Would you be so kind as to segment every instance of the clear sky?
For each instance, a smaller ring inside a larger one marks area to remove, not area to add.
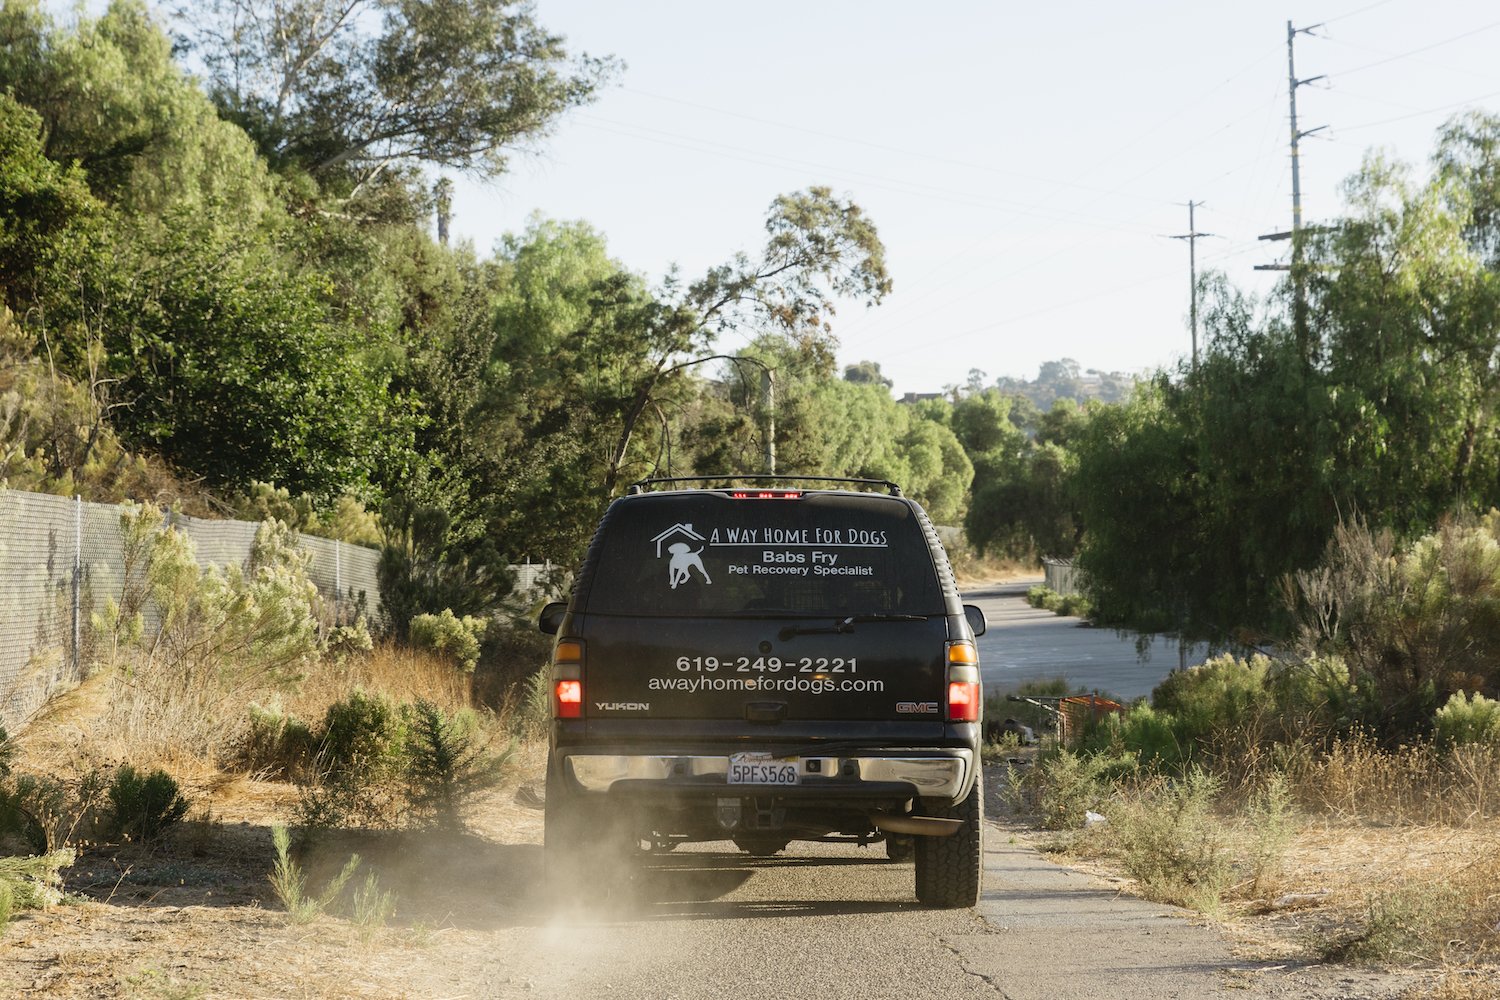
[[[1173,364],[1190,351],[1188,246],[1168,236],[1189,232],[1187,201],[1196,200],[1199,268],[1218,268],[1247,290],[1265,290],[1276,276],[1252,265],[1284,261],[1287,244],[1258,241],[1256,236],[1291,228],[1287,26],[1321,26],[1295,44],[1297,77],[1328,77],[1297,89],[1299,126],[1328,128],[1301,142],[1304,220],[1310,224],[1341,210],[1340,183],[1377,147],[1425,174],[1436,128],[1464,108],[1500,111],[1500,4],[1475,0],[1295,0],[1281,4],[1224,0],[1060,1],[1025,4],[992,0],[756,0],[537,0],[538,19],[578,51],[616,55],[628,68],[594,105],[574,112],[503,180],[486,186],[460,181],[453,228],[484,252],[532,215],[586,220],[606,235],[613,256],[655,281],[675,262],[689,279],[740,250],[759,249],[765,212],[775,195],[822,183],[864,206],[885,241],[895,290],[879,308],[846,305],[836,319],[840,363],[875,360],[901,393],[966,382],[969,371],[1034,378],[1041,362],[1069,356],[1088,369],[1135,371]]]

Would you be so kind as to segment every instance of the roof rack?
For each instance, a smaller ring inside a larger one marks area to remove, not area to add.
[[[866,486],[883,488],[892,496],[903,497],[901,487],[893,482],[886,480],[816,476],[761,474],[742,475],[717,475],[643,479],[630,485],[627,491],[629,495],[641,494],[650,488],[669,484],[688,483],[793,482],[808,482]]]

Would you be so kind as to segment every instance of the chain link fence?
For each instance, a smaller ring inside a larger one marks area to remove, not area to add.
[[[14,729],[60,687],[81,679],[91,656],[91,615],[102,609],[107,598],[121,599],[127,572],[136,577],[141,569],[128,566],[120,528],[121,506],[0,489],[0,724]],[[382,623],[377,575],[378,550],[302,534],[298,545],[309,554],[308,575],[340,620],[363,613],[374,628]],[[191,538],[201,567],[245,563],[259,526],[251,522],[206,519],[172,514],[164,523]]]

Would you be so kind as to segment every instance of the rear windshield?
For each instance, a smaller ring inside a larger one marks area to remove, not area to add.
[[[794,499],[737,499],[719,492],[650,495],[618,502],[610,514],[587,597],[588,613],[644,615],[774,615],[943,614],[944,605],[931,554],[915,513],[902,501],[873,494],[813,494]]]

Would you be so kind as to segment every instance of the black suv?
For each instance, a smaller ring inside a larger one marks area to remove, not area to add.
[[[540,627],[557,636],[551,665],[553,709],[547,778],[545,848],[549,869],[572,872],[613,844],[669,849],[680,842],[730,840],[752,855],[773,855],[794,839],[883,843],[891,860],[915,859],[916,898],[936,908],[971,906],[978,900],[982,865],[981,692],[975,637],[985,626],[978,608],[962,606],[947,557],[925,512],[892,483],[781,477],[644,481],[609,506],[594,536],[570,603],[547,606]],[[722,484],[707,488],[679,488],[684,482]]]

